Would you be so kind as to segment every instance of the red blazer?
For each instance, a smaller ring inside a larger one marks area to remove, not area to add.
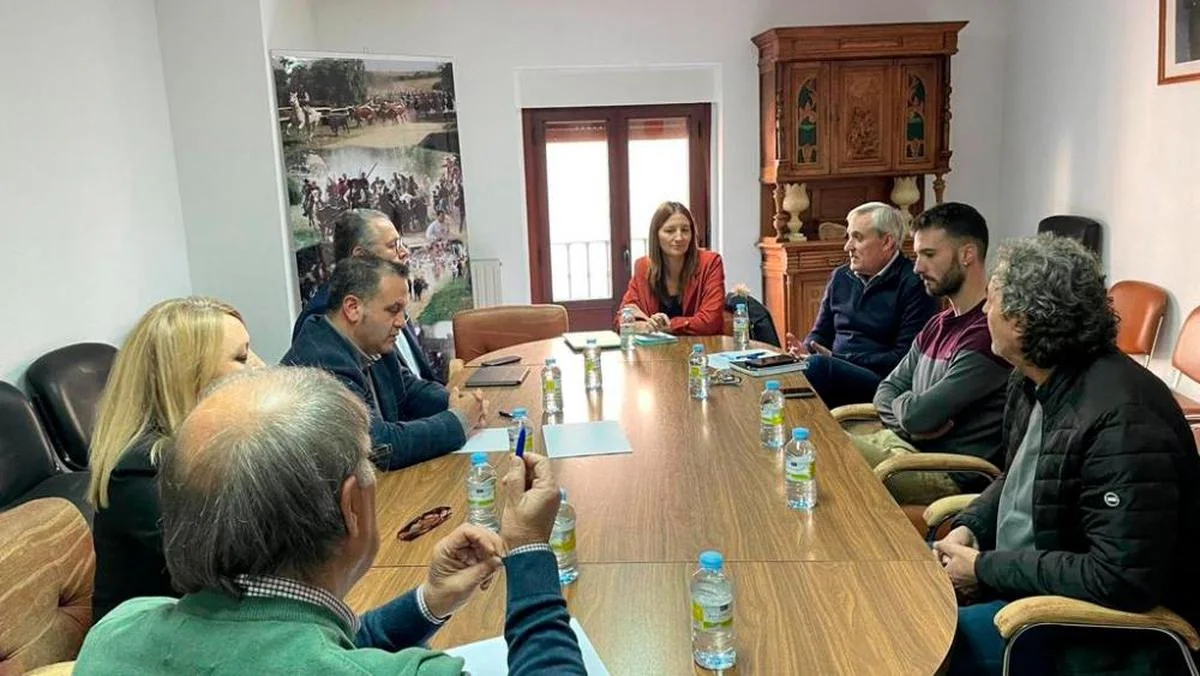
[[[724,327],[725,278],[722,259],[719,254],[701,248],[699,254],[697,271],[682,293],[683,316],[670,319],[669,330],[678,335],[722,335]],[[648,317],[660,311],[660,306],[649,279],[649,257],[642,257],[636,261],[634,272],[619,307],[636,304]],[[619,330],[619,311],[614,320],[614,329]]]

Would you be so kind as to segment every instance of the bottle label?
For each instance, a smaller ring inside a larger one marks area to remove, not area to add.
[[[591,359],[585,359],[585,373],[590,374],[598,370],[598,363]]]
[[[508,429],[509,449],[509,453],[515,453],[519,434],[519,430],[512,428]],[[534,452],[534,435],[530,427],[526,427],[525,443],[523,452]]]
[[[712,605],[703,605],[693,600],[692,605],[693,625],[696,629],[705,630],[716,628],[731,628],[733,623],[732,610],[732,604]]]
[[[564,532],[556,530],[551,535],[550,546],[552,550],[557,557],[561,557],[574,552],[576,545],[575,529],[572,529]]]
[[[544,381],[544,391],[547,393],[552,393],[556,391],[558,387],[557,381],[551,379]]]
[[[773,407],[764,407],[761,413],[761,424],[764,425],[783,426],[783,412],[781,409]]]
[[[494,506],[495,498],[495,489],[494,484],[489,483],[481,485],[468,485],[467,498],[469,508],[474,509],[489,509]]]
[[[814,466],[812,461],[807,459],[795,457],[788,457],[786,461],[786,473],[788,481],[811,481],[814,477]]]
[[[701,378],[703,374],[703,370],[700,365],[693,365],[690,367],[689,374],[690,378],[697,379]]]

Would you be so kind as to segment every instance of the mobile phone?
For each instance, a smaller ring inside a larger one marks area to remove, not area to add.
[[[804,386],[802,387],[791,387],[781,388],[780,391],[782,395],[785,399],[794,399],[811,398],[817,396],[811,387]]]
[[[744,362],[746,368],[755,369],[761,369],[795,363],[797,360],[789,354],[779,354],[773,356],[751,359]]]
[[[494,358],[480,363],[484,367],[492,367],[517,363],[521,362],[521,357],[516,355],[508,355]]]

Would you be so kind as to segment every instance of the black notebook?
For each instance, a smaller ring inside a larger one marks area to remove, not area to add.
[[[504,387],[520,385],[529,373],[529,367],[520,365],[506,365],[491,367],[480,367],[475,372],[465,383],[465,387],[470,388],[493,387]]]

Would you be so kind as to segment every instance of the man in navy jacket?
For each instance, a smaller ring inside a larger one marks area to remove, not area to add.
[[[849,255],[849,263],[835,269],[827,286],[817,318],[810,334],[802,342],[790,333],[787,337],[788,351],[798,356],[807,354],[806,378],[828,407],[871,402],[882,379],[892,371],[909,350],[916,336],[937,310],[937,301],[926,293],[921,279],[914,271],[912,261],[900,254],[900,244],[905,232],[900,212],[889,204],[874,202],[858,206],[848,214],[848,238],[844,249]]]
[[[329,306],[325,314],[315,314],[305,319],[282,364],[319,367],[333,374],[366,404],[371,413],[370,430],[374,451],[371,459],[383,470],[399,469],[441,456],[463,446],[470,431],[483,423],[487,404],[478,393],[454,396],[454,409],[449,408],[451,396],[441,384],[418,378],[402,365],[396,355],[396,338],[404,322],[404,312],[408,302],[407,267],[399,263],[372,257],[346,259],[338,265],[330,281]]]
[[[410,254],[403,245],[398,232],[391,220],[382,212],[370,209],[351,209],[340,215],[334,223],[333,245],[335,264],[347,258],[373,256],[406,264]],[[419,378],[446,384],[443,376],[435,372],[423,351],[410,324],[406,321],[398,337],[396,346],[401,363]],[[296,338],[305,320],[311,316],[325,313],[329,306],[329,283],[317,288],[299,315],[294,325],[292,339]]]

